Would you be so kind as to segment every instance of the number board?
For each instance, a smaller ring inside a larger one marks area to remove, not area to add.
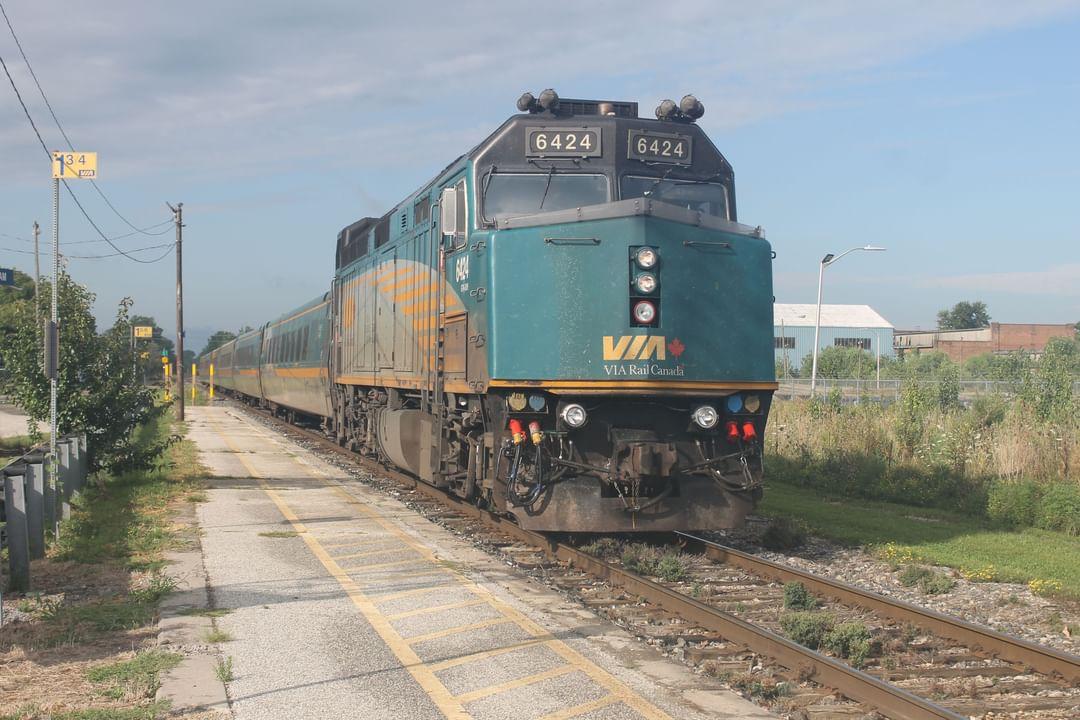
[[[659,133],[637,130],[629,130],[628,158],[644,161],[688,165],[692,164],[692,137],[684,135]]]
[[[526,127],[526,157],[602,157],[600,128],[554,129],[538,127]]]
[[[54,151],[52,165],[52,179],[88,179],[93,180],[97,178],[97,152],[60,152]]]
[[[139,338],[153,338],[153,326],[134,326],[134,337]]]

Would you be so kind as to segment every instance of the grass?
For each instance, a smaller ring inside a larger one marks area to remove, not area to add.
[[[75,510],[51,555],[55,559],[88,563],[119,562],[133,570],[150,570],[163,567],[163,552],[174,547],[175,537],[171,531],[168,504],[178,497],[200,489],[196,480],[201,474],[194,446],[190,443],[181,443],[170,448],[168,466],[145,472],[134,472],[107,479],[99,485],[86,487],[86,492],[75,500]],[[147,442],[167,436],[170,429],[167,419],[162,418],[138,429],[139,439]]]
[[[168,653],[157,649],[138,653],[134,659],[94,667],[87,672],[87,678],[94,684],[104,686],[103,694],[113,699],[138,699],[152,697],[160,686],[159,673],[174,668],[181,662],[182,656],[176,653]]]
[[[892,503],[850,499],[835,501],[823,498],[820,492],[773,481],[767,487],[760,512],[766,516],[795,519],[810,528],[815,534],[843,544],[855,546],[884,547],[891,543],[909,550],[911,559],[958,569],[962,572],[986,574],[989,567],[995,580],[1024,583],[1041,581],[1053,590],[1058,583],[1062,595],[1080,599],[1080,538],[1037,528],[1003,529],[972,517],[944,511]]]
[[[232,609],[226,608],[187,608],[179,612],[180,615],[216,618],[222,617],[232,612]]]
[[[227,658],[219,659],[215,665],[215,676],[223,683],[227,683],[233,681],[234,677],[233,672],[233,657],[225,657]]]
[[[235,638],[229,633],[221,629],[215,628],[206,633],[204,636],[206,642],[214,644],[228,642],[232,641]]]
[[[160,717],[169,710],[168,702],[154,702],[159,673],[176,665],[181,656],[154,649],[140,651],[131,659],[130,652],[152,636],[160,599],[175,589],[176,580],[161,572],[166,551],[185,546],[184,530],[176,522],[175,511],[187,496],[199,494],[206,471],[198,462],[196,446],[183,440],[170,446],[155,469],[116,476],[96,476],[73,504],[72,517],[62,525],[60,539],[51,546],[36,575],[41,595],[33,598],[32,622],[18,624],[18,632],[3,633],[0,652],[20,648],[23,654],[16,664],[24,682],[18,701],[0,710],[0,720],[47,717],[57,720],[147,720]],[[167,438],[178,427],[166,416],[137,429],[136,441],[148,444]],[[71,663],[62,684],[66,700],[56,703],[56,662]],[[38,703],[50,705],[43,711]]]

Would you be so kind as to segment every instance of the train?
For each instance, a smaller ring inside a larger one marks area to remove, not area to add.
[[[698,124],[705,107],[695,96],[660,103],[653,118],[639,117],[637,102],[564,99],[551,89],[519,98],[516,113],[428,182],[380,217],[362,217],[338,232],[333,280],[324,294],[208,353],[198,364],[213,365],[216,389],[296,422],[317,425],[337,443],[504,515],[528,529],[554,533],[620,533],[737,528],[763,495],[765,426],[776,385],[773,340],[772,249],[761,228],[738,223],[733,168]]]

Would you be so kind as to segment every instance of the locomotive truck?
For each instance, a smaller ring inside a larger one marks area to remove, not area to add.
[[[316,423],[338,443],[510,516],[526,528],[553,532],[616,532],[717,529],[739,526],[762,494],[764,433],[775,381],[772,330],[772,251],[760,228],[738,224],[732,167],[696,122],[705,107],[693,96],[661,103],[654,119],[638,117],[637,102],[562,99],[549,90],[519,99],[518,114],[381,217],[364,217],[344,227],[337,236],[334,277],[327,293],[215,350],[199,362],[214,364],[218,388],[298,422]]]

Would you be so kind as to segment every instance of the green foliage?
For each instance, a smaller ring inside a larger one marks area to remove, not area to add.
[[[1002,355],[989,353],[975,356],[968,359],[964,364],[964,374],[967,378],[1000,381],[1018,381],[1022,379],[1031,367],[1032,362],[1029,356],[1019,352]]]
[[[939,573],[934,573],[924,579],[918,584],[924,594],[931,595],[943,594],[949,592],[955,587],[956,583],[954,579],[946,575]]]
[[[1055,421],[1075,420],[1079,408],[1072,390],[1074,381],[1080,374],[1080,341],[1063,338],[1052,338],[1045,347],[1042,355],[1031,371],[1027,374],[1021,389],[1021,396],[1040,420]]]
[[[789,582],[784,585],[784,608],[788,610],[813,610],[817,605],[817,600],[806,588],[802,583],[797,582]]]
[[[683,579],[688,573],[688,563],[681,557],[677,551],[669,551],[663,552],[656,548],[645,544],[636,543],[626,545],[622,552],[621,561],[625,568],[642,575],[654,576],[669,582],[673,582]]]
[[[1080,536],[1080,487],[1075,484],[1063,483],[1055,483],[1047,487],[1040,500],[1035,519],[1035,524],[1041,528],[1065,533],[1074,536]]]
[[[233,667],[233,657],[227,657],[223,659],[219,659],[215,665],[215,676],[223,683],[227,683],[234,680]]]
[[[236,338],[237,334],[224,330],[219,330],[212,334],[208,339],[205,346],[199,353],[199,357],[205,356],[217,348]]]
[[[845,622],[837,625],[827,632],[821,639],[821,646],[840,657],[845,658],[856,668],[861,667],[872,652],[871,634],[866,626],[858,622]]]
[[[777,518],[771,522],[762,535],[760,542],[764,548],[775,551],[790,551],[805,544],[806,536],[805,528],[798,523],[788,518]]]
[[[978,301],[971,302],[962,301],[949,308],[939,311],[937,316],[938,330],[953,330],[988,327],[991,319],[985,303]]]
[[[819,649],[825,636],[834,626],[834,619],[832,615],[824,613],[805,611],[783,613],[780,618],[780,624],[783,631],[791,640],[811,649]]]
[[[819,378],[867,378],[874,377],[876,373],[877,361],[875,355],[856,347],[829,346],[820,350],[818,354],[818,365],[817,374]],[[808,374],[812,366],[813,354],[809,354],[804,358],[801,366]],[[886,358],[882,358],[883,367],[888,362]]]
[[[902,571],[898,577],[898,581],[903,585],[907,587],[912,587],[933,575],[932,571],[925,567],[917,565],[909,565]]]
[[[60,353],[58,424],[60,434],[83,432],[87,434],[91,470],[105,469],[114,472],[148,467],[164,448],[167,442],[147,447],[132,441],[135,428],[161,416],[165,408],[156,404],[154,392],[136,381],[130,350],[131,322],[123,305],[118,309],[115,326],[99,336],[91,309],[95,296],[63,274],[59,285]],[[35,422],[46,423],[49,415],[49,381],[41,374],[40,363],[43,352],[43,333],[31,303],[17,309],[14,336],[7,357],[11,386],[17,402]],[[49,288],[42,282],[43,296]]]
[[[1041,486],[1030,480],[999,480],[991,483],[988,494],[987,505],[987,516],[1010,527],[1029,527],[1034,525],[1041,498]]]
[[[104,695],[114,699],[139,699],[152,697],[160,686],[159,677],[160,672],[172,669],[181,662],[182,656],[176,653],[170,653],[159,650],[148,650],[140,653],[130,660],[94,667],[87,671],[87,679],[94,684],[105,685]]]
[[[600,537],[593,541],[580,547],[582,551],[600,558],[605,559],[616,557],[620,554],[621,546],[620,542],[616,539],[611,537]]]

